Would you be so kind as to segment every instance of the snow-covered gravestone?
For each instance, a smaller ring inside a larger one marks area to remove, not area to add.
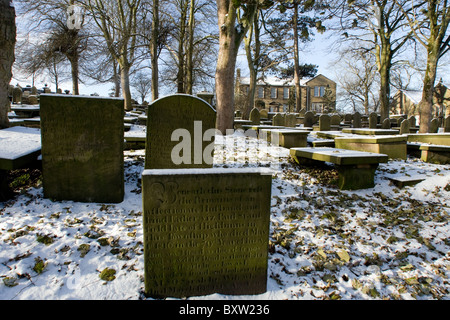
[[[205,168],[203,169],[177,169],[145,170],[142,175],[143,203],[145,291],[147,296],[160,298],[167,297],[184,297],[206,295],[214,293],[244,295],[259,294],[266,291],[269,229],[270,220],[271,176],[270,172],[263,169],[225,169]]]
[[[50,95],[42,94],[40,98],[40,111],[41,123],[43,180],[44,196],[54,200],[68,200],[84,202],[118,203],[123,201],[124,193],[124,159],[123,155],[124,139],[124,99],[73,96],[67,95]]]
[[[148,106],[147,117],[147,129],[145,169],[193,168],[199,168],[212,167],[213,163],[214,141],[215,133],[216,113],[214,109],[204,100],[194,96],[181,94],[175,94],[157,100]]]

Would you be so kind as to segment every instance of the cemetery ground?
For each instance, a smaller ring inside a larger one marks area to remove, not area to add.
[[[272,183],[271,216],[266,294],[251,296],[232,296],[217,294],[188,298],[192,300],[260,300],[320,300],[423,299],[450,299],[450,166],[425,163],[419,159],[395,160],[380,164],[376,172],[374,188],[350,191],[339,190],[336,185],[337,174],[333,167],[317,168],[302,167],[288,160],[289,149],[261,145],[258,140],[238,133],[230,137],[216,136],[215,167],[270,167],[274,169]],[[13,171],[13,186],[20,194],[12,200],[0,204],[0,300],[71,299],[147,299],[144,295],[144,269],[141,180],[145,159],[145,150],[125,150],[125,200],[118,204],[53,201],[44,198],[39,170]],[[422,175],[425,180],[413,186],[396,187],[389,178]]]

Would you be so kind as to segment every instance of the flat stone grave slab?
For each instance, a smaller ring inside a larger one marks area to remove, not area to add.
[[[415,134],[408,134],[407,137],[407,141],[410,142],[424,143],[428,144],[445,145],[450,146],[450,133],[419,133]]]
[[[401,189],[402,188],[408,186],[412,186],[417,184],[425,180],[427,178],[424,176],[404,176],[400,177],[390,178],[388,179],[396,186]]]
[[[123,201],[124,193],[124,158],[123,154],[124,144],[124,100],[117,98],[107,98],[49,94],[40,95],[41,109],[42,160],[44,197],[59,201],[67,200],[72,201],[86,202],[119,203]]]
[[[13,192],[10,188],[7,179],[9,170],[13,170],[22,168],[36,161],[41,153],[41,141],[40,130],[23,127],[14,127],[6,129],[0,130],[0,202],[9,199],[13,196]]]
[[[342,128],[342,132],[345,133],[357,134],[362,135],[394,135],[399,134],[399,130],[389,129],[383,129],[363,128]]]
[[[36,160],[41,153],[41,139],[40,130],[31,128],[21,127],[13,127],[6,129],[0,130],[0,170],[13,170],[21,168],[25,166],[31,162]]]
[[[302,147],[307,147],[307,138],[310,133],[309,131],[298,130],[286,129],[271,130],[271,143],[285,148]]]
[[[182,94],[175,94],[157,100],[148,106],[147,116],[147,132],[145,169],[193,168],[199,168],[212,167],[214,148],[209,148],[210,152],[205,151],[209,146],[214,145],[215,132],[210,131],[215,130],[216,116],[215,110],[205,101],[199,97]],[[206,136],[208,131],[210,136]]]
[[[241,126],[248,125],[252,125],[252,121],[251,120],[235,119],[234,122],[234,129],[238,129],[243,127]]]
[[[438,164],[450,164],[450,146],[444,145],[443,145],[422,144],[420,147],[421,153],[421,160],[425,162],[433,163]]]
[[[394,136],[381,136],[337,137],[335,139],[335,146],[336,148],[370,152],[377,153],[386,154],[392,159],[407,159],[407,145],[406,147],[407,135],[396,135]]]
[[[215,293],[238,295],[249,295],[265,293],[267,284],[268,248],[270,217],[271,185],[272,175],[268,169],[225,169],[207,168],[197,169],[145,170],[142,176],[143,196],[144,257],[145,281],[145,292],[147,296],[159,298],[170,297],[186,297],[204,295]]]
[[[319,166],[326,162],[334,163],[339,175],[338,187],[342,190],[351,190],[371,188],[375,186],[374,179],[376,169],[380,163],[384,163],[388,161],[388,156],[383,154],[342,149],[328,148],[290,148],[290,154],[296,163],[307,165]]]

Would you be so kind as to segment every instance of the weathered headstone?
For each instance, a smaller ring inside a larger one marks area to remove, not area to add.
[[[403,119],[400,125],[400,132],[398,133],[403,134],[409,134],[410,132],[410,121],[405,119],[404,121]]]
[[[304,116],[304,127],[312,127],[314,124],[314,113],[310,111],[307,111]]]
[[[21,87],[17,85],[13,90],[13,98],[12,102],[15,103],[21,103],[22,99],[23,92]]]
[[[391,122],[389,118],[385,118],[382,123],[381,128],[384,129],[391,129]]]
[[[330,116],[326,114],[321,114],[319,118],[319,131],[329,131],[331,127],[331,118]]]
[[[353,117],[353,115],[351,114],[345,114],[344,117],[344,124],[348,124],[347,125],[352,123]]]
[[[429,127],[429,131],[427,132],[432,133],[437,133],[439,129],[439,120],[437,118],[433,118],[430,123]]]
[[[377,113],[373,112],[369,114],[369,128],[375,129],[376,128],[377,128],[378,117]]]
[[[269,117],[268,114],[268,110],[264,109],[263,109],[261,110],[260,111],[260,119],[266,119],[266,121]]]
[[[255,125],[259,125],[260,123],[260,113],[259,111],[256,107],[252,109],[249,116],[249,120]]]
[[[45,197],[56,200],[68,200],[86,202],[118,203],[123,201],[124,191],[124,159],[123,155],[124,135],[124,99],[110,98],[101,98],[61,95],[48,95],[42,94],[40,98],[40,106],[42,149],[43,186]]]
[[[147,296],[162,298],[167,297],[188,297],[215,293],[243,295],[259,294],[266,291],[269,229],[270,219],[271,175],[259,169],[239,169],[221,170],[205,169],[160,170],[145,170],[142,176],[143,194],[144,259],[145,281],[145,292]]]
[[[288,127],[295,127],[297,123],[297,118],[295,114],[286,114],[285,119],[285,126]]]
[[[275,126],[285,126],[285,120],[283,116],[279,113],[277,113],[277,114],[273,116],[272,121],[272,125]]]
[[[408,120],[410,123],[410,128],[416,128],[416,120],[415,116],[410,116],[408,119]]]
[[[359,112],[355,112],[353,115],[352,126],[354,128],[361,128],[361,114]]]
[[[444,121],[444,132],[450,132],[450,115],[446,117]]]
[[[212,167],[214,139],[214,133],[216,117],[216,112],[208,103],[197,97],[181,94],[177,94],[158,99],[148,106],[147,116],[147,133],[145,169],[194,168]]]
[[[341,122],[341,118],[339,114],[333,114],[331,117],[330,122],[332,126],[339,126]]]

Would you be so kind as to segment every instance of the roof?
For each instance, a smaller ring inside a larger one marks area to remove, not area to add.
[[[277,77],[266,77],[263,79],[261,79],[257,81],[257,85],[279,86],[287,86],[291,87],[295,85],[293,79],[284,79]],[[300,85],[306,87],[307,83],[320,76],[325,78],[329,80],[329,78],[327,78],[321,74],[319,74],[312,78],[305,78],[300,80]],[[248,85],[250,84],[250,78],[248,77],[240,77],[239,81],[240,81],[241,84]]]

